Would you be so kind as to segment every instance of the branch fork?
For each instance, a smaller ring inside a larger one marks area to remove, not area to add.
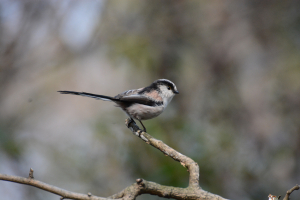
[[[28,178],[21,177],[2,174],[0,174],[0,180],[14,182],[33,186],[38,188],[61,196],[61,199],[94,200],[111,200],[115,199],[130,200],[134,200],[138,196],[142,194],[151,194],[166,198],[171,198],[181,200],[185,200],[189,199],[194,200],[226,200],[225,198],[208,192],[202,189],[199,185],[199,167],[197,163],[190,158],[178,152],[161,141],[154,138],[150,135],[139,128],[134,122],[129,119],[127,119],[125,123],[128,128],[132,131],[132,133],[142,139],[146,143],[156,148],[166,155],[178,162],[184,167],[188,169],[189,175],[189,180],[188,187],[184,188],[160,185],[160,184],[145,180],[141,178],[136,179],[136,182],[126,188],[118,193],[108,197],[99,197],[95,196],[90,193],[86,194],[82,194],[68,191],[42,182],[35,179],[34,180],[33,171],[31,167]],[[295,190],[299,189],[299,185],[297,185],[288,191],[284,200],[288,200],[290,194]]]

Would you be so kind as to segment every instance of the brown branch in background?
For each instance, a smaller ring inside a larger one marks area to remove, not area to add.
[[[299,190],[299,188],[300,188],[298,184],[295,185],[297,186],[295,186],[286,192],[286,194],[283,200],[289,200],[289,197],[291,193],[295,190]]]

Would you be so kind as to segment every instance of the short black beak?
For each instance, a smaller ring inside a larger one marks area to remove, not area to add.
[[[174,91],[175,94],[179,94],[179,91],[175,90]]]

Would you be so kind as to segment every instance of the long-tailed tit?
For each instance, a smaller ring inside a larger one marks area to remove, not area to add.
[[[161,114],[175,95],[175,94],[179,94],[175,84],[169,80],[165,79],[158,79],[148,86],[143,88],[130,90],[124,92],[119,94],[114,97],[107,96],[82,92],[66,91],[57,91],[63,94],[68,94],[79,95],[98,99],[106,101],[111,101],[115,103],[117,107],[119,107],[132,119],[130,120],[136,119],[140,122],[143,127],[146,133],[146,129],[141,120],[146,120],[154,118]]]

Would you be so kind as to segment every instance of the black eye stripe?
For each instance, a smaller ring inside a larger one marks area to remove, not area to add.
[[[161,79],[154,81],[152,84],[144,88],[137,93],[139,94],[143,94],[149,92],[153,91],[151,90],[156,90],[160,92],[160,87],[161,85],[165,85],[166,86],[168,90],[177,91],[176,86],[171,81],[164,79]]]

